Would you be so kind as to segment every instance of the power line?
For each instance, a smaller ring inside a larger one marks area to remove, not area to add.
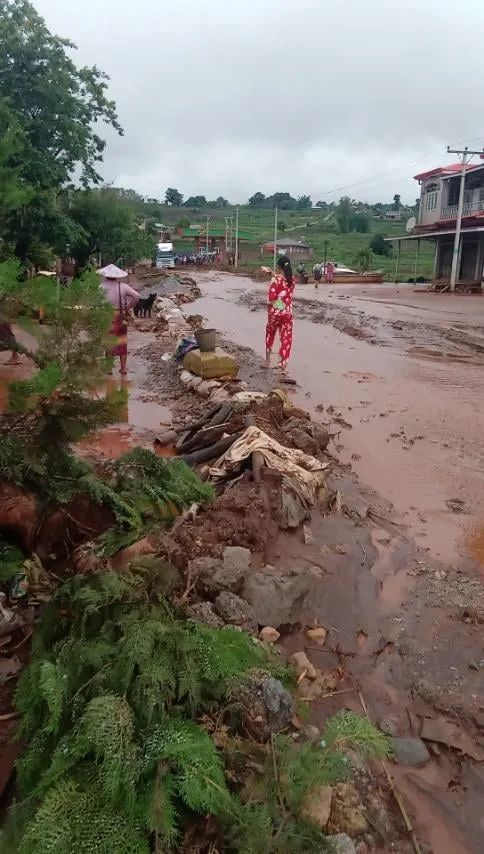
[[[408,175],[408,171],[402,171],[399,169],[391,169],[380,173],[376,173],[368,178],[346,184],[329,190],[313,192],[311,196],[319,197],[343,191],[354,187],[361,186],[368,190],[376,189],[388,181],[368,186],[373,180],[380,177],[389,176],[389,181],[390,179]],[[408,163],[408,170],[414,165],[430,162],[434,158],[430,155],[424,159],[418,158]],[[474,142],[477,140],[484,140],[484,134],[469,140],[464,140],[454,144],[456,146]]]

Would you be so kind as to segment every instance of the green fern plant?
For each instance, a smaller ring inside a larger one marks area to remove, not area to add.
[[[18,765],[18,783],[23,802],[14,810],[16,849],[20,854],[63,854],[67,852],[146,852],[152,848],[172,854],[183,846],[184,833],[194,816],[214,816],[221,849],[236,854],[300,854],[325,850],[323,833],[300,818],[304,797],[314,785],[345,779],[350,767],[341,751],[351,747],[365,754],[387,755],[387,741],[363,719],[346,712],[330,721],[321,746],[295,745],[289,736],[277,736],[267,745],[257,745],[237,735],[239,767],[235,769],[231,747],[233,735],[216,743],[205,723],[205,716],[229,723],[228,709],[234,680],[243,680],[254,668],[277,672],[281,665],[263,646],[244,633],[231,628],[214,629],[184,618],[169,606],[157,582],[153,563],[121,577],[112,572],[88,578],[74,577],[60,588],[46,609],[34,639],[32,663],[20,680],[16,703],[22,719],[19,735],[27,744]],[[7,851],[8,827],[1,841]]]

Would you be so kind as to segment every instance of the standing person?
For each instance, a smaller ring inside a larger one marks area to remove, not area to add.
[[[328,261],[326,265],[326,275],[327,283],[332,286],[334,279],[334,269],[335,269],[334,265],[332,261]]]
[[[316,262],[313,267],[313,273],[315,284],[315,288],[318,288],[322,278],[322,267],[321,263],[317,262]]]
[[[111,327],[110,334],[116,342],[112,349],[106,354],[113,357],[120,357],[120,374],[123,376],[127,374],[127,340],[128,332],[127,315],[130,308],[138,302],[140,298],[138,293],[128,285],[120,280],[127,277],[127,272],[112,264],[97,271],[102,277],[101,287],[104,291],[106,299],[115,309]]]
[[[293,316],[292,303],[294,284],[291,262],[287,255],[282,255],[277,258],[276,267],[276,273],[271,280],[268,296],[268,314],[266,330],[266,367],[270,367],[270,359],[276,333],[279,333],[280,341],[279,355],[280,359],[278,366],[284,372],[287,368],[287,363],[291,352],[293,329]],[[263,271],[272,274],[271,268],[263,267]]]

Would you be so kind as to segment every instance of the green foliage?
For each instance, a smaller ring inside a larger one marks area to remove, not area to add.
[[[361,272],[367,272],[371,268],[372,258],[372,253],[371,249],[367,248],[362,248],[359,252],[356,257],[355,262]]]
[[[21,210],[15,204],[6,218],[3,237],[13,242],[16,255],[24,262],[28,259],[35,262],[45,246],[55,244],[64,251],[67,242],[73,243],[78,229],[72,218],[57,203],[58,192],[69,183],[75,170],[79,168],[81,183],[86,184],[99,181],[97,166],[102,157],[104,142],[94,129],[101,121],[121,132],[113,102],[106,97],[107,77],[95,67],[77,67],[69,55],[75,45],[52,34],[31,3],[26,0],[0,0],[0,39],[2,46],[0,57],[0,99],[5,99],[17,131],[15,145],[20,145],[22,154],[16,180],[30,193]]]
[[[370,242],[369,247],[372,251],[374,253],[378,255],[388,257],[392,255],[392,248],[390,243],[386,242],[383,235],[379,233],[375,234]]]
[[[86,267],[91,255],[100,254],[104,264],[117,261],[123,257],[125,265],[130,266],[140,259],[153,256],[154,240],[146,230],[140,227],[131,201],[112,188],[105,187],[98,189],[78,190],[66,200],[70,217],[76,221],[80,227],[78,238],[71,243],[71,254],[76,260],[80,268]]]
[[[25,559],[20,550],[8,543],[3,541],[0,536],[0,583],[8,581],[21,571]]]
[[[174,188],[167,188],[165,195],[165,203],[173,206],[180,207],[183,202],[183,194]]]
[[[341,751],[351,747],[364,755],[388,755],[387,741],[363,719],[346,712],[329,721],[321,746],[296,745],[289,736],[277,736],[267,745],[256,745],[237,736],[217,745],[201,721],[202,712],[223,721],[224,704],[230,705],[229,687],[256,666],[278,671],[267,650],[246,634],[229,628],[214,629],[174,614],[161,593],[162,579],[150,567],[121,576],[111,572],[89,578],[76,576],[60,588],[46,610],[35,635],[32,662],[20,680],[16,701],[23,722],[19,734],[27,743],[18,765],[18,784],[25,801],[14,809],[16,848],[19,854],[62,854],[66,852],[147,852],[153,834],[159,851],[179,851],[187,819],[195,815],[216,817],[222,849],[246,854],[295,854],[326,849],[322,832],[300,818],[302,801],[313,786],[345,779],[350,767]],[[232,741],[243,760],[242,781],[234,765]]]

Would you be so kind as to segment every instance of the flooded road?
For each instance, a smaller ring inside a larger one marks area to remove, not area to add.
[[[413,350],[398,340],[398,329],[388,347],[355,338],[329,324],[311,319],[296,318],[290,375],[299,383],[293,397],[316,417],[318,405],[333,406],[355,430],[333,424],[332,431],[341,433],[336,440],[341,461],[350,462],[360,478],[392,503],[419,544],[444,561],[474,558],[484,567],[484,413],[481,394],[484,377],[484,358],[479,352],[465,356],[465,362],[448,350],[459,349],[458,344],[428,350],[428,338],[436,338],[435,326],[459,328],[475,336],[481,320],[484,329],[484,298],[413,293],[413,289],[399,291],[379,288],[361,290],[341,286],[328,296],[311,288],[307,299],[334,302],[341,309],[355,310],[397,323],[409,317],[419,324],[416,335],[421,339],[421,349]],[[245,292],[263,297],[265,288],[244,277],[224,274],[204,274],[199,280],[204,295],[190,310],[210,317],[210,322],[235,343],[264,353],[265,312],[238,303]],[[426,322],[433,324],[427,333]],[[328,420],[326,412],[318,417]]]

